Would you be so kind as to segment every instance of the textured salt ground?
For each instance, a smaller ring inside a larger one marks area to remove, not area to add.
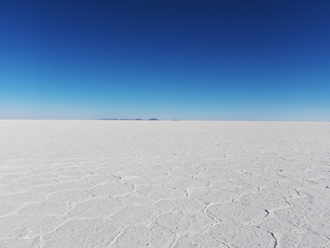
[[[1,120],[0,125],[0,247],[191,247],[330,247],[330,123],[240,122],[190,122],[100,121],[17,121]]]

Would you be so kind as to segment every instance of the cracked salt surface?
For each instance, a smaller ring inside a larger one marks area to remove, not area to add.
[[[198,122],[184,121],[180,122],[86,121],[24,121],[0,120],[0,247],[143,247],[167,247],[171,248],[188,247],[330,247],[330,123],[240,122]]]

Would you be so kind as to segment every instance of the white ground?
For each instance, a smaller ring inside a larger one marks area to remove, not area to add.
[[[330,242],[330,123],[230,122],[211,122],[83,121],[4,121],[0,122],[0,247],[138,247],[329,247]]]

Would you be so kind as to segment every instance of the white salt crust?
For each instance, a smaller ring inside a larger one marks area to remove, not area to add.
[[[26,248],[31,247],[168,247],[172,248],[193,247],[330,247],[330,123],[258,122],[152,121],[46,121],[0,120],[0,247]]]

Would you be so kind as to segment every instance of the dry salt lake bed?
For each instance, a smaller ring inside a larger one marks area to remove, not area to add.
[[[330,123],[266,122],[147,121],[46,121],[0,120],[0,247],[71,247],[263,247],[330,247]]]

